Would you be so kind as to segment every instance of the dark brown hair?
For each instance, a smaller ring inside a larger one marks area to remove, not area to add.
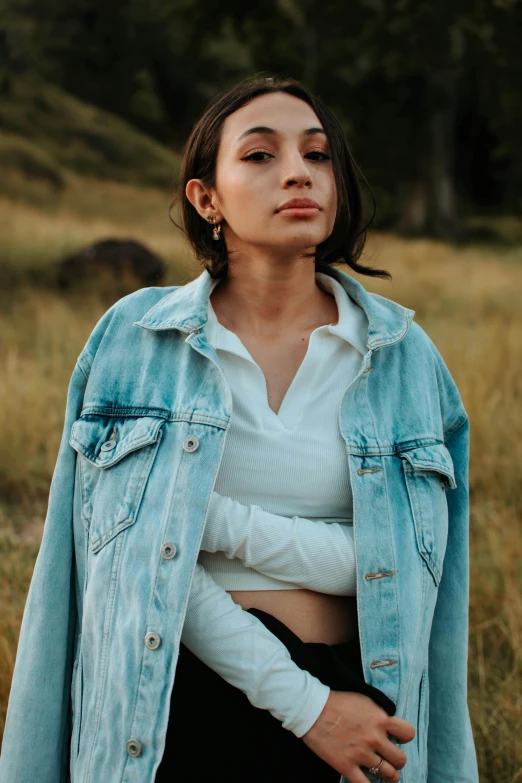
[[[358,260],[362,253],[366,238],[366,232],[375,215],[375,201],[372,194],[374,208],[371,218],[364,224],[364,211],[358,175],[368,184],[352,156],[343,128],[331,110],[299,81],[274,75],[266,76],[264,72],[243,81],[219,94],[212,100],[194,126],[184,147],[179,185],[170,210],[178,200],[181,204],[182,225],[178,227],[184,232],[196,255],[213,278],[226,277],[228,265],[228,253],[223,234],[218,241],[212,239],[212,225],[202,218],[186,196],[186,184],[193,178],[201,179],[206,187],[215,187],[216,163],[222,128],[227,117],[259,95],[275,92],[284,92],[301,99],[312,107],[327,133],[337,192],[337,212],[333,230],[330,236],[316,247],[315,253],[302,255],[315,258],[316,264],[327,265],[342,261],[360,274],[378,277],[392,278],[389,272],[359,264]]]

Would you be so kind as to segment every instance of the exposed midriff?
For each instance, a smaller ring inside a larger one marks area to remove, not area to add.
[[[328,595],[304,589],[284,590],[228,591],[235,602],[245,609],[256,608],[271,614],[282,622],[305,642],[320,642],[328,644],[344,643],[351,640],[357,633],[357,614],[356,597]]]

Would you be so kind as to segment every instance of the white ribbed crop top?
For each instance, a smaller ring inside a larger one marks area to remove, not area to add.
[[[285,396],[277,414],[269,407],[265,376],[238,336],[219,323],[209,298],[207,323],[205,329],[207,341],[215,348],[232,393],[233,412],[209,510],[209,521],[221,515],[221,536],[227,523],[230,530],[241,525],[241,511],[245,522],[248,508],[261,510],[290,519],[296,517],[336,524],[324,544],[331,548],[336,544],[334,535],[352,534],[352,496],[346,451],[339,425],[340,404],[345,391],[360,369],[365,354],[368,324],[364,311],[352,300],[339,282],[324,273],[316,272],[316,281],[325,290],[334,295],[338,310],[338,323],[318,327],[311,333],[305,357]],[[198,561],[217,583],[227,590],[261,590],[290,589],[300,587],[297,577],[294,582],[268,575],[245,565],[244,560],[221,551],[200,551]],[[317,534],[312,541],[310,524],[297,527],[304,543],[308,534],[310,550],[317,551]],[[275,516],[269,520],[267,514],[266,523],[276,524]],[[345,541],[339,552],[347,552]]]
[[[243,691],[255,707],[268,710],[287,729],[302,737],[318,718],[330,694],[330,688],[294,662],[284,644],[265,627],[262,622],[235,603],[227,590],[304,588],[329,594],[355,596],[357,583],[352,518],[352,500],[347,457],[339,426],[340,404],[345,391],[360,370],[366,347],[368,323],[365,313],[349,296],[340,283],[324,273],[316,273],[317,283],[335,296],[338,309],[338,323],[317,328],[310,337],[307,353],[276,415],[268,405],[265,377],[236,334],[220,325],[210,304],[205,329],[208,342],[214,346],[232,392],[233,409],[223,455],[209,503],[199,556],[190,590],[181,640],[189,650],[228,682]]]

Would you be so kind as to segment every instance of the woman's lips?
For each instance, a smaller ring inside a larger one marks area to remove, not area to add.
[[[309,207],[293,207],[283,208],[278,212],[281,214],[292,217],[311,217],[319,213],[319,208],[313,207],[307,206]]]
[[[314,199],[307,197],[295,197],[282,204],[278,211],[286,214],[291,217],[312,217],[317,214],[320,210],[319,204]]]

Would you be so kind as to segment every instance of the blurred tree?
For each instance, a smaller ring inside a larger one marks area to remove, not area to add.
[[[456,238],[463,232],[461,214],[483,202],[491,209],[498,206],[504,192],[501,179],[508,179],[507,160],[516,156],[521,162],[515,168],[519,184],[522,159],[514,141],[521,135],[521,103],[518,96],[522,63],[517,33],[522,19],[521,2],[472,0],[438,3],[415,0],[359,0],[344,6],[333,0],[280,0],[269,15],[264,6],[252,10],[240,31],[247,39],[255,67],[289,71],[303,79],[335,109],[344,122],[370,181],[376,183],[385,221],[402,231]],[[285,35],[274,33],[286,23]],[[482,125],[482,133],[476,133],[476,125]]]
[[[246,75],[251,66],[247,50],[237,39],[231,37],[227,17],[221,13],[220,5],[214,0],[204,3],[199,0],[112,0],[110,4],[101,0],[78,0],[73,4],[60,0],[24,0],[24,12],[33,22],[30,47],[33,57],[47,77],[78,97],[129,119],[164,142],[179,146],[205,102],[230,79]]]
[[[382,225],[392,225],[405,232],[425,232],[453,238],[462,233],[462,217],[476,209],[498,210],[516,207],[521,212],[522,157],[518,149],[522,120],[522,104],[519,98],[522,64],[519,37],[522,8],[520,0],[363,0],[342,4],[337,0],[271,0],[252,6],[233,0],[112,0],[110,4],[99,0],[0,0],[10,12],[10,50],[20,52],[32,68],[77,96],[125,117],[167,144],[180,147],[206,102],[219,91],[255,72],[265,70],[301,79],[336,111],[348,133],[356,155],[376,192]]]

